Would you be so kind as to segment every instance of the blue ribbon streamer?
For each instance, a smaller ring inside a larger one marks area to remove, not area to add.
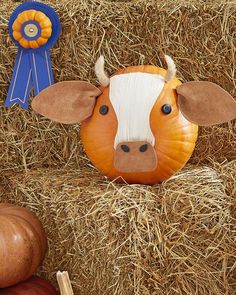
[[[23,50],[19,50],[17,55],[12,78],[7,97],[5,104],[6,108],[16,103],[20,104],[24,109],[28,109],[29,97],[31,88],[34,86],[34,95],[38,95],[41,91],[54,83],[50,55],[49,51],[45,51],[36,53],[31,52],[29,53]]]
[[[22,108],[26,109],[28,108],[30,92],[33,86],[35,96],[41,92],[41,91],[54,83],[50,54],[49,50],[58,39],[60,32],[60,22],[58,16],[52,8],[42,3],[36,2],[28,2],[20,5],[12,14],[9,24],[10,35],[15,43],[19,48],[17,55],[12,77],[6,100],[4,106],[7,107],[17,103],[22,106]],[[30,9],[34,9],[45,13],[52,23],[52,35],[49,39],[46,45],[36,49],[25,49],[14,39],[12,25],[19,14],[24,11]]]

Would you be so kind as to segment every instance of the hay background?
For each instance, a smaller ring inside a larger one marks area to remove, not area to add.
[[[0,7],[0,174],[1,179],[0,198],[29,207],[39,215],[48,231],[50,242],[50,254],[41,271],[52,280],[55,276],[55,270],[66,269],[70,271],[76,294],[201,294],[236,294],[236,200],[236,162],[236,122],[201,129],[197,147],[187,168],[167,182],[153,187],[137,186],[120,186],[111,184],[93,168],[83,151],[78,135],[79,125],[67,126],[53,123],[29,111],[23,111],[18,106],[7,109],[2,107],[9,83],[17,49],[8,37],[7,26],[10,13],[21,1],[3,1]],[[165,66],[163,56],[166,52],[175,59],[179,77],[185,81],[194,80],[208,80],[218,83],[236,97],[236,60],[236,1],[146,1],[63,0],[59,1],[44,1],[55,7],[62,21],[62,35],[57,45],[52,50],[52,60],[56,80],[84,79],[96,83],[93,67],[96,58],[103,52],[107,61],[107,70],[110,74],[120,67],[141,64],[152,64]]]
[[[148,295],[203,294],[236,294],[236,235],[235,192],[236,160],[224,165],[216,165],[214,169],[207,167],[197,168],[189,165],[180,173],[165,183],[151,187],[136,185],[125,185],[109,184],[99,173],[87,168],[80,170],[62,169],[58,170],[46,169],[31,171],[23,175],[17,174],[4,176],[5,191],[0,199],[26,206],[36,212],[44,224],[49,237],[50,247],[48,255],[40,273],[55,282],[55,271],[59,269],[67,269],[71,276],[76,294],[86,295],[105,294],[143,294]]]

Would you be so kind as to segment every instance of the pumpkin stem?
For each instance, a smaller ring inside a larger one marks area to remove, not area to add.
[[[57,279],[59,286],[61,295],[74,295],[74,294],[70,280],[68,273],[68,272],[65,271],[63,272],[58,271],[57,274]]]

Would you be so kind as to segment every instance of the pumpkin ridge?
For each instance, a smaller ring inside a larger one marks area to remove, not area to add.
[[[191,142],[183,140],[185,139],[181,140],[173,140],[175,141],[170,140],[166,140],[162,139],[164,140],[159,141],[159,146],[165,147],[168,148],[170,147],[173,148],[173,143],[172,145],[173,141],[175,144],[174,146],[179,147],[183,147],[181,148],[186,149],[188,150],[190,146],[195,146],[196,142]]]
[[[34,257],[34,252],[32,242],[32,238],[36,238],[34,234],[33,237],[29,235],[28,228],[29,227],[33,228],[32,227],[32,226],[29,222],[22,218],[18,216],[16,216],[14,217],[17,223],[18,227],[19,227],[25,232],[25,236],[27,237],[29,249],[28,248],[29,254],[28,256],[30,259],[29,263],[28,261],[29,267],[24,269],[26,270],[25,271],[24,280],[28,279],[30,277],[31,273],[35,271],[35,266],[33,269],[33,265],[36,263],[33,263],[35,258],[37,258],[38,257]],[[30,267],[31,265],[31,269]],[[28,268],[28,272],[27,270]]]
[[[167,153],[164,151],[160,148],[162,146],[159,144],[156,149],[157,151],[165,154]],[[187,152],[181,150],[178,152],[186,155],[189,156],[189,152]],[[176,151],[174,148],[174,150],[169,148],[168,150],[170,151],[168,153],[171,153],[171,151]]]
[[[181,162],[177,160],[172,156],[170,156],[165,153],[161,151],[159,151],[160,155],[161,153],[162,155],[163,156],[170,159],[175,162],[182,165],[184,162],[185,164],[185,161]]]
[[[189,124],[187,124],[179,126],[173,126],[177,124],[169,125],[165,126],[164,123],[161,128],[161,131],[169,131],[167,130],[176,131],[190,130],[189,131],[192,129],[190,125],[189,127]],[[195,134],[195,132],[191,132],[194,134]]]
[[[0,268],[0,287],[7,287],[10,285],[14,285],[30,277],[37,268],[43,259],[45,253],[44,251],[45,247],[42,243],[47,238],[41,238],[44,234],[43,228],[35,215],[26,209],[12,205],[0,204],[0,228],[1,238],[0,243],[6,246],[6,242],[8,246],[4,251],[6,256],[9,253],[7,262],[1,261]],[[6,273],[5,277],[2,276]]]
[[[194,132],[192,132],[185,134],[178,132],[177,135],[175,131],[174,133],[175,130],[171,129],[167,134],[169,136],[174,136],[172,135],[178,136],[182,138],[186,136],[187,137],[191,137],[197,134]],[[161,134],[165,133],[163,131],[162,133],[157,135],[158,138],[166,138],[166,133],[165,136],[161,135]]]
[[[173,169],[170,164],[166,165],[163,163],[158,166],[163,168],[162,169],[168,173],[169,177],[176,174],[181,168],[181,166],[182,168],[184,164],[183,164],[177,168],[176,167]]]
[[[34,228],[37,227],[37,229],[39,228],[41,230],[35,230],[37,234],[40,238],[40,242],[44,253],[45,254],[47,247],[48,246],[44,246],[47,242],[45,237],[41,235],[42,230],[44,233],[44,230],[37,217],[35,214],[27,210],[26,208],[22,207],[16,207],[16,209],[14,205],[12,206],[8,206],[6,207],[2,214],[1,212],[1,208],[0,206],[0,211],[1,215],[5,213],[8,216],[15,216],[20,218],[25,221],[32,226],[33,226],[32,221],[34,222]],[[30,223],[29,221],[30,218]]]
[[[195,146],[196,141],[184,140],[186,139],[180,140],[174,140],[162,139],[162,142],[171,142],[180,143],[182,146],[182,143],[194,144]]]
[[[43,256],[44,255],[43,242],[40,237],[38,233],[34,228],[30,222],[25,218],[22,216],[20,216],[14,213],[9,213],[11,214],[5,214],[11,216],[15,218],[19,218],[20,220],[24,220],[26,224],[27,224],[30,229],[31,227],[31,229],[34,234],[34,236],[37,236],[38,237],[38,241],[41,249],[41,255],[39,256]],[[27,231],[27,226],[26,229]]]
[[[0,243],[3,254],[4,252],[7,253],[7,252],[8,246],[7,248],[6,243],[3,236],[1,234],[0,237]],[[5,265],[7,262],[6,263],[7,259],[7,255],[3,255],[3,260],[5,261],[1,261],[2,265],[4,263]],[[3,215],[2,218],[0,215],[0,221],[1,223],[1,219],[4,218],[5,220],[5,222],[9,222],[8,221],[6,217],[5,219]],[[7,279],[3,277],[3,279],[1,276],[0,281],[0,289],[1,287],[1,280]],[[0,268],[1,270],[1,266]]]
[[[48,285],[47,281],[37,280],[36,278],[35,283],[40,289],[41,291],[43,286],[43,288],[47,288],[47,291],[53,291],[53,287],[50,285]],[[45,293],[42,293],[42,295],[45,295]]]
[[[162,167],[161,171],[158,173],[162,173],[160,174],[164,175],[164,178],[169,178],[171,174],[172,175],[176,173],[176,171],[175,171],[170,168],[168,170],[166,169],[167,167],[163,162],[163,164],[159,162],[158,167],[158,168]]]
[[[49,283],[48,281],[35,276],[32,277],[25,281],[5,289],[0,290],[0,294],[5,295],[58,295],[58,293],[54,287],[54,286]]]
[[[177,152],[189,154],[191,152],[192,152],[195,146],[195,144],[194,143],[182,144],[177,144],[175,145],[175,149],[173,150],[173,146],[169,143],[164,143],[160,145],[159,151],[163,152],[166,154],[166,155],[170,153],[171,155],[173,151],[177,153]],[[166,151],[164,152],[164,148]]]
[[[97,157],[96,161],[96,165],[99,166],[100,164],[109,163],[110,163],[111,160],[113,162],[114,161],[114,157],[111,159],[107,158],[105,153],[103,157],[99,157],[99,161]],[[96,158],[97,154],[96,151],[92,152],[90,150],[90,157],[93,158],[94,158],[94,155]],[[111,169],[109,170],[110,172],[113,168],[112,166]],[[106,149],[103,150],[106,151]],[[105,169],[102,170],[105,171]],[[96,166],[95,168],[97,169]],[[86,149],[85,150],[86,152]]]
[[[40,239],[40,238],[34,228],[29,221],[26,221],[26,223],[25,227],[28,237],[31,248],[31,254],[32,258],[31,263],[31,269],[29,269],[27,278],[29,276],[36,271],[38,265],[40,265],[42,261],[42,257],[44,256],[42,245]]]
[[[28,252],[29,248],[29,243],[25,229],[24,229],[19,221],[19,218],[16,218],[15,216],[10,219],[6,217],[7,224],[9,233],[17,234],[20,230],[21,234],[21,237],[19,241],[18,239],[18,245],[20,241],[21,247],[23,244],[24,250]],[[21,267],[18,268],[18,272],[21,272],[21,277],[23,278],[22,280],[28,279],[27,278],[27,270],[30,264],[32,259],[31,255],[27,255],[28,260],[27,258],[26,260],[26,256],[20,257],[25,259],[22,260],[21,258]],[[14,275],[17,276],[17,272],[16,271]],[[15,252],[14,250],[14,254],[16,254]]]
[[[159,162],[158,164],[158,168],[162,167],[162,172],[165,171],[168,173],[165,173],[169,175],[168,176],[176,174],[176,173],[179,169],[177,171],[173,169],[168,165],[170,164],[166,165],[165,163]]]

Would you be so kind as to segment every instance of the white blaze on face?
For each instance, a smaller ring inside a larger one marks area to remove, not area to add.
[[[118,128],[114,144],[115,149],[120,142],[140,141],[146,141],[154,146],[155,142],[155,138],[151,130],[150,123],[150,113],[164,86],[165,82],[162,76],[155,74],[143,73],[138,72],[134,73],[122,74],[114,76],[110,79],[110,99],[118,120]]]

